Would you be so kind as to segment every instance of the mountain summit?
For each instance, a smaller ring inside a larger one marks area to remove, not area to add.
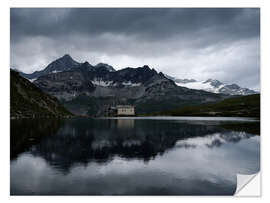
[[[45,68],[43,72],[47,74],[50,73],[54,73],[69,70],[72,68],[74,68],[80,66],[81,64],[72,59],[70,55],[67,54],[62,57],[56,60],[51,63]]]
[[[30,74],[28,74],[21,72],[20,73],[22,76],[32,81],[36,80],[38,77],[52,73],[56,73],[66,71],[72,70],[74,68],[86,68],[86,69],[99,72],[103,70],[105,71],[114,72],[116,71],[113,67],[105,63],[98,63],[97,65],[93,66],[86,61],[84,63],[80,63],[74,60],[69,54],[65,54],[65,55],[57,59],[49,64],[45,69],[40,71],[36,71]]]
[[[82,64],[77,62],[70,56],[71,55],[66,54],[65,55],[58,59],[52,62],[43,70],[39,71],[35,71],[34,73],[30,74],[26,74],[21,72],[20,74],[24,77],[28,79],[36,79],[41,76],[44,75],[51,73],[55,73],[69,70],[73,68],[79,67]]]
[[[97,69],[103,68],[109,71],[110,72],[115,72],[116,70],[111,66],[107,64],[103,63],[99,63],[95,66],[93,66]]]

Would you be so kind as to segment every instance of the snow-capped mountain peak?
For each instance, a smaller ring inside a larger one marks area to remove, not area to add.
[[[208,83],[212,86],[217,88],[221,86],[222,85],[224,84],[219,81],[215,79],[209,79],[203,82],[204,84]]]
[[[259,93],[255,91],[247,88],[243,88],[236,84],[227,84],[223,83],[218,80],[214,79],[208,79],[204,81],[197,81],[193,79],[179,79],[166,75],[166,77],[172,80],[179,86],[186,87],[192,89],[202,90],[214,93],[221,93],[231,95],[245,95],[254,94]]]

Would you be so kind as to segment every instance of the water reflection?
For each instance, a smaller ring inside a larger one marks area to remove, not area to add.
[[[241,123],[242,128],[235,126],[232,122],[219,125],[207,122],[203,124],[184,122],[160,120],[135,120],[131,119],[119,120],[70,119],[62,121],[57,120],[39,121],[31,128],[26,128],[27,124],[11,122],[11,133],[11,190],[13,194],[146,194],[232,194],[235,188],[235,176],[237,172],[254,172],[259,170],[259,139],[256,133],[246,132],[244,126],[249,124]],[[41,178],[38,172],[38,179],[46,182],[48,178],[52,178],[57,185],[54,191],[42,186],[37,187],[37,192],[31,185],[29,190],[20,188],[20,184],[30,184],[25,180],[20,181],[15,177],[32,170],[33,174],[37,166],[41,167],[46,177]],[[85,187],[80,190],[68,188],[67,183],[61,179],[62,175],[72,183],[85,183]],[[204,185],[207,190],[194,186],[195,182],[200,186]],[[223,172],[227,177],[219,173],[222,168],[227,170]],[[217,168],[209,169],[209,163]],[[259,126],[258,122],[250,125]],[[240,156],[243,162],[237,161]],[[131,181],[126,184],[120,181]],[[109,185],[106,191],[105,185]],[[237,147],[233,145],[239,143]],[[249,149],[249,145],[254,146]],[[185,183],[185,187],[180,185]],[[95,184],[95,188],[90,187]]]
[[[55,120],[42,121],[34,123],[33,128],[24,128],[28,125],[18,126],[16,123],[15,129],[23,129],[14,132],[15,138],[12,137],[12,157],[16,157],[16,152],[22,151],[22,146],[26,145],[25,151],[28,151],[35,156],[43,157],[47,162],[61,170],[66,171],[75,164],[86,164],[94,161],[100,163],[110,162],[115,155],[128,159],[140,159],[146,162],[156,157],[175,147],[195,147],[203,141],[207,147],[219,147],[222,143],[229,142],[237,142],[242,139],[246,139],[255,135],[242,132],[231,131],[216,125],[195,125],[184,123],[149,121],[128,119],[122,120],[93,120],[77,119],[75,120],[67,120],[66,122]],[[33,121],[27,121],[26,124],[30,123]],[[63,124],[60,129],[61,122]],[[38,142],[37,145],[34,141]]]
[[[15,120],[11,121],[11,140],[10,138],[11,146],[11,154],[10,152],[11,159],[17,158],[19,154],[28,150],[34,145],[39,143],[41,139],[43,139],[49,136],[56,134],[59,129],[63,124],[63,120],[47,119],[24,119],[20,120]]]
[[[118,119],[117,122],[117,127],[120,128],[134,128],[134,119]]]

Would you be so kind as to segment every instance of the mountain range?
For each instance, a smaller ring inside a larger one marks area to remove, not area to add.
[[[120,70],[116,70],[108,64],[100,63],[96,65],[91,65],[88,61],[81,63],[73,60],[71,56],[66,54],[62,57],[52,62],[44,69],[31,74],[27,74],[20,72],[20,75],[30,80],[36,86],[45,92],[59,99],[62,104],[71,112],[78,115],[99,116],[105,115],[107,109],[111,106],[119,104],[130,104],[135,106],[136,114],[145,114],[162,111],[170,109],[178,108],[182,106],[199,104],[220,101],[231,96],[228,91],[215,92],[192,89],[183,86],[197,82],[195,80],[177,79],[165,75],[146,65],[135,68],[128,67]],[[214,80],[206,82],[220,88],[221,84],[214,84]]]
[[[21,72],[20,73],[22,76],[32,81],[43,75],[46,75],[52,73],[56,73],[69,70],[73,68],[81,67],[82,63],[77,62],[71,58],[71,56],[67,54],[64,55],[64,56],[56,60],[51,63],[44,69],[40,71],[36,71],[30,74],[28,74]],[[100,63],[95,66],[94,66],[90,68],[96,69],[101,68],[99,67],[105,68],[109,71],[110,71],[114,72],[115,70],[113,67],[107,64],[101,63]]]
[[[240,87],[239,85],[235,84],[227,84],[223,83],[218,80],[214,79],[208,79],[204,81],[198,81],[194,79],[180,79],[172,77],[168,75],[164,75],[168,78],[172,80],[176,83],[176,85],[189,88],[192,89],[202,90],[214,93],[221,93],[231,95],[243,95],[258,94],[259,92],[246,88]]]

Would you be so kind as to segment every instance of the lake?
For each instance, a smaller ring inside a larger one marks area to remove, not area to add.
[[[153,117],[137,118],[110,118],[90,119],[86,118],[60,119],[27,119],[11,121],[10,188],[11,195],[233,195],[236,189],[236,173],[247,174],[257,173],[260,169],[260,122],[253,119],[231,118],[183,117]]]

